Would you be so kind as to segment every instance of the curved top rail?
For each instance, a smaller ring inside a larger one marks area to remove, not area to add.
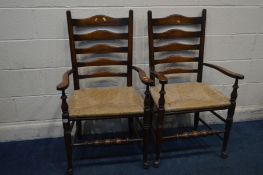
[[[197,24],[201,24],[202,22],[202,17],[187,17],[182,15],[174,14],[169,16],[161,18],[156,18],[152,19],[152,25],[156,26],[165,25],[186,25]]]
[[[78,27],[85,26],[117,26],[128,25],[128,18],[114,18],[104,15],[96,15],[91,17],[83,19],[72,19],[72,25],[75,26],[80,26]]]

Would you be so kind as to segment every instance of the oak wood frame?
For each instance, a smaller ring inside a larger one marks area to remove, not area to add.
[[[57,90],[62,91],[61,101],[62,100],[61,108],[62,110],[62,118],[64,133],[64,137],[67,156],[67,175],[73,174],[72,161],[72,149],[76,147],[94,145],[101,145],[122,144],[126,143],[139,142],[143,141],[143,164],[146,169],[149,164],[147,155],[148,151],[150,123],[151,102],[150,97],[149,86],[153,84],[153,81],[148,78],[143,70],[132,65],[133,35],[133,11],[130,9],[128,18],[113,18],[103,15],[99,15],[84,19],[72,19],[70,10],[66,12],[67,16],[69,40],[71,55],[72,68],[64,73],[62,81],[57,86]],[[110,77],[114,76],[123,77],[127,77],[127,86],[132,86],[132,69],[139,73],[138,74],[141,81],[146,86],[144,104],[144,114],[120,116],[92,117],[70,118],[68,110],[67,97],[65,92],[69,85],[69,76],[73,74],[74,89],[77,90],[80,88],[79,83],[79,79],[85,78],[104,77]],[[143,117],[143,138],[131,138],[133,137],[122,139],[122,138],[88,141],[73,143],[71,132],[76,120],[76,138],[80,140],[82,132],[81,121],[84,120],[109,119],[118,117],[121,118],[128,118],[130,136],[132,136],[133,124],[133,117]],[[105,58],[95,61],[84,63],[78,63],[76,57],[77,54],[81,54],[85,52],[86,53],[127,52],[127,61],[115,61]],[[122,48],[115,48],[111,46],[99,45],[87,49],[82,52],[78,51],[75,47],[75,41],[92,40],[96,40],[126,39],[128,43],[128,47]],[[101,66],[104,65],[127,65],[127,73],[109,73],[111,72],[96,73],[89,75],[79,75],[78,67],[91,66]],[[75,35],[73,29],[77,26],[85,27],[86,26],[128,26],[128,33],[115,33],[101,30],[82,35]]]
[[[161,141],[182,138],[204,137],[210,135],[216,135],[222,138],[221,134],[224,134],[221,155],[222,158],[227,158],[226,151],[234,115],[236,104],[238,84],[238,79],[244,79],[244,76],[233,72],[221,67],[203,62],[204,52],[206,17],[206,9],[202,9],[202,16],[198,17],[185,17],[177,14],[162,18],[152,18],[152,12],[148,10],[148,31],[149,53],[150,76],[152,80],[158,79],[161,85],[160,95],[158,104],[156,107],[158,111],[154,111],[157,115],[155,134],[156,144],[155,158],[154,167],[159,167],[160,163]],[[174,111],[170,112],[166,112],[164,107],[165,103],[165,86],[168,82],[168,78],[164,74],[177,73],[197,73],[197,82],[202,82],[202,75],[204,66],[215,69],[229,77],[235,79],[232,92],[230,96],[230,105],[217,108],[208,108],[200,110]],[[194,131],[170,136],[162,136],[164,116],[166,115],[183,114],[185,113],[194,113]],[[171,69],[167,71],[161,71],[159,72],[155,71],[155,64],[171,63],[173,62],[198,62],[198,68],[190,70],[176,69]],[[165,51],[179,51],[181,50],[198,50],[199,54],[198,58],[192,58],[176,56],[171,56],[162,60],[155,60],[154,52]],[[171,44],[160,47],[154,47],[154,39],[193,38],[197,37],[201,40],[198,45],[193,45]],[[199,117],[199,113],[205,111],[209,111],[225,123],[225,129],[222,131],[215,131],[203,120]],[[192,25],[195,24],[201,25],[201,31],[190,32],[172,29],[162,33],[154,33],[153,29],[155,26],[178,25]],[[210,130],[204,131],[196,131],[200,120]],[[220,116],[215,110],[223,110],[225,109],[229,110],[228,111],[226,119]]]

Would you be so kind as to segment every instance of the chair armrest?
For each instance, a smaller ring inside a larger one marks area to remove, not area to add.
[[[62,81],[57,85],[57,90],[62,91],[68,88],[69,84],[69,79],[70,73],[71,75],[73,71],[71,70],[73,69],[66,71],[63,75]]]
[[[155,71],[152,71],[150,72],[151,74],[152,75],[158,79],[161,84],[167,84],[168,82],[168,80],[166,76],[160,73]]]
[[[132,66],[132,70],[133,69],[138,72],[139,76],[140,79],[142,83],[149,86],[153,85],[154,81],[153,83],[153,79],[152,81],[149,77],[147,77],[145,72],[141,69],[135,66]]]
[[[222,67],[215,65],[207,63],[203,63],[203,65],[208,67],[213,68],[230,77],[237,79],[244,79],[244,75],[233,72]]]

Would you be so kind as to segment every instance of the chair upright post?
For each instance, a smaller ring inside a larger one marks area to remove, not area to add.
[[[161,144],[162,136],[163,124],[165,111],[164,107],[165,101],[165,92],[164,85],[163,83],[160,92],[159,104],[158,111],[158,116],[156,126],[156,155],[154,165],[155,167],[159,167],[160,165],[160,160]]]
[[[67,159],[67,172],[66,170],[67,175],[71,175],[73,171],[72,170],[72,146],[71,135],[71,131],[69,117],[68,107],[67,100],[66,102],[67,97],[64,90],[63,89],[61,98],[62,102],[61,108],[62,110],[62,118],[64,134],[64,140],[66,149]]]
[[[78,139],[81,139],[82,133],[82,124],[80,120],[78,121],[76,121],[76,135]]]
[[[195,112],[194,115],[194,129],[197,130],[199,122],[199,112]]]
[[[230,133],[232,127],[234,112],[235,114],[236,100],[238,95],[237,94],[237,89],[239,88],[238,83],[238,79],[236,79],[234,84],[233,86],[233,90],[231,94],[230,103],[231,101],[231,106],[228,110],[226,121],[225,130],[224,138],[223,143],[221,157],[225,159],[226,158],[228,157],[226,152],[229,139]]]
[[[149,137],[151,125],[151,111],[152,107],[150,92],[149,87],[147,84],[145,92],[144,107],[143,127],[143,165],[146,170],[149,166],[148,157],[148,153]]]

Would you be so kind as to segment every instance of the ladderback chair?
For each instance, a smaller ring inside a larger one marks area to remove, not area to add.
[[[204,52],[206,20],[206,11],[204,8],[201,16],[195,17],[187,17],[177,14],[162,18],[152,18],[152,12],[148,10],[148,26],[149,48],[149,56],[150,76],[153,81],[156,77],[159,81],[160,85],[151,88],[151,97],[154,103],[156,109],[153,113],[157,114],[157,119],[155,125],[156,150],[155,165],[157,168],[160,163],[161,142],[167,140],[174,140],[184,138],[202,137],[210,135],[216,135],[223,139],[223,143],[221,157],[226,158],[227,156],[226,151],[235,110],[237,96],[238,80],[244,78],[244,76],[230,71],[218,66],[202,62],[204,59]],[[162,135],[164,116],[169,115],[186,114],[184,113],[194,113],[194,128],[191,132],[178,133],[174,135],[164,136]],[[203,67],[205,66],[214,69],[234,79],[233,90],[229,99],[214,88],[202,82]],[[199,113],[204,111],[209,111],[225,123],[225,127],[224,130],[213,130],[199,115]],[[182,73],[186,74],[191,73],[197,74],[197,81],[195,82],[178,83],[168,84],[168,74],[180,74]],[[217,113],[216,110],[228,110],[226,119],[224,118]],[[177,67],[183,63],[196,63],[187,69]],[[199,121],[209,128],[205,130],[198,131],[197,129]],[[171,64],[167,70],[157,70],[157,65],[163,65],[162,69],[167,63]],[[169,56],[164,58],[159,58],[157,55],[165,52],[173,53]],[[162,45],[156,45],[162,41],[166,40],[173,41]],[[193,52],[193,56],[186,56],[188,52]],[[157,32],[159,31],[161,26],[163,32]],[[169,30],[166,29],[163,33],[164,28],[169,28]]]
[[[84,146],[118,144],[137,142],[143,141],[143,158],[144,166],[148,167],[147,156],[147,148],[150,123],[150,97],[149,86],[152,82],[141,69],[132,65],[133,37],[133,11],[130,9],[128,18],[113,18],[103,15],[99,15],[84,19],[72,19],[70,10],[66,12],[67,16],[69,40],[71,56],[72,69],[64,73],[62,82],[57,86],[57,90],[62,91],[62,103],[61,107],[62,111],[62,117],[64,132],[64,137],[68,162],[67,169],[67,174],[72,174],[72,148],[77,147]],[[120,138],[116,138],[101,140],[87,141],[83,141],[82,132],[81,121],[86,120],[117,119],[115,118],[128,118],[129,122],[129,129],[131,134],[133,128],[132,126],[134,118],[138,119],[138,117],[143,117],[143,136]],[[80,88],[80,81],[83,79],[100,78],[99,77],[127,77],[127,87],[100,87]],[[121,72],[104,71],[88,73],[81,73],[80,68],[107,66],[125,66],[127,71]],[[132,69],[139,73],[139,77],[142,83],[146,85],[145,98],[143,99],[132,86]],[[74,86],[74,90],[68,100],[65,91],[69,85],[69,76],[73,74]],[[126,26],[127,32],[121,33],[113,32],[104,28],[111,26],[119,28]],[[113,46],[105,43],[105,41],[120,40],[126,42],[126,46]],[[123,56],[127,55],[127,59],[118,60],[106,57],[112,53],[119,53]],[[88,55],[95,56],[106,55],[102,58],[91,58],[89,56],[87,61],[80,61],[79,58],[82,55]],[[96,28],[92,31],[87,33],[76,33],[81,28]],[[72,133],[75,122],[76,126],[75,138],[73,140]],[[84,42],[84,46],[79,47],[78,42]],[[90,42],[94,45],[86,47],[85,44]],[[93,44],[94,40],[101,44]]]

